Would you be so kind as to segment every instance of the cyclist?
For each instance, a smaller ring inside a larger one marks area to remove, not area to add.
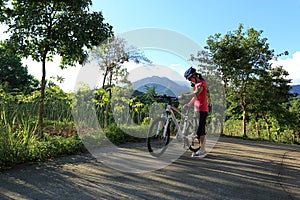
[[[194,87],[194,92],[190,94],[185,94],[182,96],[187,97],[192,97],[192,99],[186,104],[182,107],[184,108],[193,104],[194,104],[194,108],[195,114],[197,121],[198,126],[196,126],[197,128],[196,132],[200,147],[201,147],[197,152],[193,152],[192,157],[205,157],[207,154],[205,147],[206,141],[206,132],[205,128],[206,124],[206,119],[208,114],[209,108],[208,110],[207,91],[207,87],[206,82],[201,75],[202,74],[197,73],[195,68],[191,67],[184,73],[184,77],[191,82]]]

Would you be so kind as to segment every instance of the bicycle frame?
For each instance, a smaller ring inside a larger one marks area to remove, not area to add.
[[[182,136],[182,138],[184,137],[186,129],[187,129],[187,125],[188,123],[192,123],[191,120],[188,120],[189,107],[187,110],[185,114],[184,114],[179,110],[175,107],[172,106],[170,102],[168,102],[166,109],[167,116],[166,117],[163,113],[161,116],[161,117],[165,117],[166,119],[164,126],[163,138],[164,137],[166,136],[167,128],[170,122],[170,119],[171,117],[178,131],[176,135],[177,139],[179,137],[177,136]],[[179,124],[174,112],[172,111],[174,111],[181,115],[180,116],[184,118],[184,123],[182,128],[181,130],[181,126]],[[159,123],[157,131],[158,130],[160,130],[161,124]],[[156,135],[158,135],[158,131],[156,133]]]
[[[196,126],[196,117],[189,117],[189,108],[185,112],[181,112],[178,108],[172,106],[172,99],[178,100],[178,98],[165,95],[162,96],[153,96],[162,99],[169,99],[165,110],[166,112],[162,114],[159,118],[155,119],[149,129],[147,137],[147,142],[148,150],[153,156],[158,157],[165,151],[169,143],[170,137],[170,128],[171,118],[174,123],[175,128],[177,132],[176,135],[176,139],[179,143],[183,141],[183,147],[190,150],[194,152],[198,151],[200,147],[198,146],[199,140],[195,143],[194,141],[197,137],[195,132]],[[182,117],[179,121],[176,117],[178,113]],[[183,120],[183,125],[179,122]],[[158,151],[154,150],[157,149]]]

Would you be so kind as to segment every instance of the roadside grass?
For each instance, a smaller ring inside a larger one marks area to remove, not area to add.
[[[40,137],[35,133],[37,128],[37,123],[35,119],[25,115],[25,113],[21,120],[17,120],[17,116],[11,117],[4,111],[1,111],[0,116],[0,170],[8,169],[18,164],[41,161],[51,158],[56,157],[63,155],[76,153],[81,152],[85,150],[80,138],[77,134],[69,135],[67,137],[63,135],[45,133],[44,137]]]
[[[82,135],[78,134],[73,122],[61,122],[50,120],[45,120],[44,136],[40,137],[36,134],[37,126],[37,120],[33,117],[28,116],[24,113],[22,117],[16,115],[12,116],[3,111],[0,114],[0,171],[8,169],[20,164],[41,162],[53,158],[65,155],[75,154],[87,151],[84,145]],[[115,124],[112,124],[103,130],[106,136],[112,143],[117,144],[132,142],[138,142],[145,141],[145,137],[147,132],[147,126],[129,126],[119,127]],[[99,138],[91,138],[96,140]]]

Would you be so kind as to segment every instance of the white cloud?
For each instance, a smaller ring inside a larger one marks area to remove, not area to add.
[[[283,60],[279,58],[278,57],[278,61],[273,64],[275,64],[282,65],[284,69],[288,71],[289,75],[287,78],[292,79],[292,84],[300,84],[300,51],[296,52],[292,55],[292,58],[288,58]]]

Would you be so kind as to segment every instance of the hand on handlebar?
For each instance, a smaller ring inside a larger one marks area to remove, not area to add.
[[[184,106],[183,104],[183,109],[186,109],[190,107],[192,105],[186,104]]]

